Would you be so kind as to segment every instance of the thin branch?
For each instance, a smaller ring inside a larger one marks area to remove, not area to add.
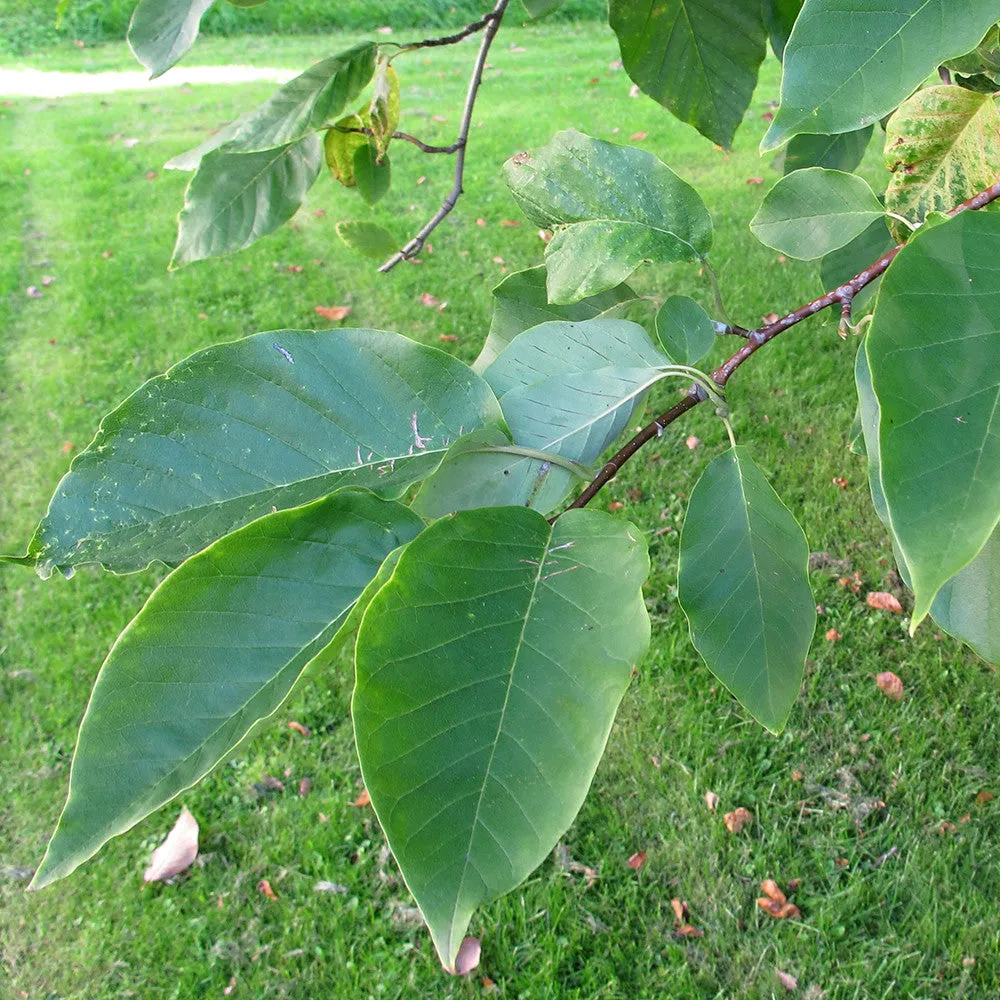
[[[411,43],[406,43],[400,46],[400,53],[422,48],[444,46],[458,43],[467,37],[487,27],[495,20],[501,17],[503,12],[503,8],[495,8],[480,19],[469,24],[455,34]]]
[[[460,143],[456,142],[448,146],[436,146],[427,144],[407,133],[399,131],[395,131],[391,134],[391,138],[407,141],[415,145],[424,153],[436,153],[451,154],[456,152],[460,147]],[[367,136],[374,136],[374,131],[369,127],[349,127],[336,125],[335,128],[338,132],[363,134]]]
[[[486,24],[485,31],[470,79],[458,135],[455,144],[457,151],[453,187],[437,212],[407,244],[378,268],[379,272],[388,272],[400,262],[414,257],[421,251],[429,235],[452,210],[463,192],[464,165],[471,120],[489,51],[510,0],[498,0],[489,16],[483,19]]]
[[[729,324],[717,321],[713,321],[714,330],[717,335],[728,335],[737,336],[745,339],[750,336],[750,331],[740,326],[733,324]]]
[[[768,325],[750,332],[746,343],[710,376],[720,388],[724,388],[734,372],[754,353],[785,330],[829,307],[839,305],[843,313],[860,290],[883,275],[904,245],[900,244],[843,284]],[[692,385],[683,399],[644,427],[615,454],[566,510],[585,507],[602,488],[616,476],[623,466],[648,441],[662,434],[664,429],[707,397],[702,388]],[[950,210],[947,215],[954,216],[964,211],[980,209],[1000,198],[1000,179],[988,188]]]

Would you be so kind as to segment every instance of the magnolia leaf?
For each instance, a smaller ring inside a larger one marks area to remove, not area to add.
[[[511,158],[504,165],[505,178],[520,206],[534,223],[555,232],[545,250],[548,298],[551,303],[568,304],[618,286],[644,261],[667,263],[697,259],[709,251],[712,238],[712,221],[698,193],[651,153],[598,140],[572,130],[559,132],[547,146]]]
[[[380,157],[386,153],[400,117],[400,91],[398,75],[395,69],[384,58],[379,61],[374,80],[373,95],[368,108],[368,125],[372,131],[372,139]]]
[[[949,61],[944,65],[960,77],[958,82],[968,86],[967,81],[975,79],[984,79],[995,91],[1000,89],[1000,25],[993,25],[978,46],[972,51]]]
[[[353,159],[353,171],[356,187],[363,200],[369,205],[375,205],[388,191],[391,184],[391,165],[387,153],[379,161],[376,147],[370,143],[365,143],[355,151]]]
[[[764,19],[772,49],[779,60],[783,58],[784,48],[803,4],[803,0],[763,0],[762,6]]]
[[[155,559],[175,565],[227,533],[272,510],[299,506],[346,486],[361,486],[392,497],[430,472],[459,435],[500,419],[499,407],[487,383],[450,355],[388,332],[342,329],[327,332],[285,331],[262,334],[200,351],[147,383],[104,418],[92,444],[77,456],[58,488],[29,548],[43,576],[58,567],[97,562],[119,573],[141,569]]]
[[[81,728],[73,763],[68,801],[31,887],[40,888],[70,873],[107,842],[197,782],[234,749],[260,721],[275,713],[311,660],[342,636],[341,626],[389,553],[419,534],[424,523],[404,506],[357,491],[343,491],[308,506],[270,514],[223,538],[170,573],[118,639],[99,673]]]
[[[395,238],[386,228],[374,223],[363,221],[345,221],[337,222],[335,229],[337,234],[350,249],[366,257],[383,259],[394,253],[399,246]]]
[[[311,135],[293,144],[257,153],[239,154],[216,150],[203,156],[185,194],[185,204],[179,216],[178,236],[170,266],[174,269],[196,261],[244,249],[278,228],[295,214],[320,170],[322,153],[320,139]]]
[[[548,302],[546,287],[546,268],[542,265],[509,274],[493,288],[493,313],[489,335],[479,356],[473,366],[474,370],[481,372],[496,359],[517,335],[530,328],[550,320],[584,321],[594,318],[611,318],[619,315],[639,298],[632,288],[624,283],[596,295],[584,298],[568,305],[556,305]]]
[[[721,454],[706,469],[691,496],[681,536],[677,599],[688,617],[693,642],[709,667],[757,721],[774,733],[781,730],[797,696],[816,622],[816,610],[808,579],[808,543],[798,524],[743,447]]]
[[[784,174],[810,167],[821,167],[850,173],[861,163],[875,127],[870,125],[860,130],[833,135],[818,135],[804,134],[795,136],[785,150],[782,168]]]
[[[817,167],[794,171],[780,179],[768,193],[750,224],[751,231],[762,243],[789,256],[805,260],[818,258],[848,244],[884,215],[884,210],[866,181],[856,175]]]
[[[701,306],[694,300],[686,296],[672,296],[666,299],[656,314],[655,325],[659,343],[670,360],[678,364],[696,365],[714,346],[716,336],[713,321]]]
[[[992,97],[955,86],[941,85],[920,90],[898,108],[887,123],[884,156],[886,165],[892,174],[885,196],[886,208],[916,224],[922,223],[930,211],[946,211],[996,181],[1000,150],[1000,113]],[[891,219],[889,225],[898,241],[905,239],[910,229]]]
[[[830,134],[855,131],[879,120],[898,106],[941,64],[972,49],[997,19],[996,0],[898,0],[890,4],[873,4],[865,0],[806,0],[784,51],[780,107],[761,143],[762,152],[779,147],[793,135],[804,132]]]
[[[376,45],[371,42],[363,42],[337,55],[321,60],[283,86],[264,104],[241,118],[238,132],[224,147],[226,152],[252,153],[290,145],[328,124],[356,97],[372,78],[375,71]]]
[[[728,148],[752,98],[760,65],[766,53],[766,33],[759,0],[609,0],[609,22],[618,37],[624,68],[641,90],[717,144]]]
[[[474,908],[512,890],[548,856],[579,810],[604,750],[618,704],[649,641],[649,624],[640,589],[649,569],[642,535],[628,523],[595,511],[571,510],[551,526],[535,511],[509,507],[460,512],[435,523],[403,551],[393,575],[368,606],[358,634],[353,718],[363,779],[391,849],[429,927],[442,964],[452,971]]]
[[[335,179],[348,188],[355,186],[354,167],[354,158],[356,151],[368,145],[368,138],[360,130],[366,127],[364,118],[358,115],[351,115],[342,119],[325,133],[324,142],[324,157],[327,165]]]
[[[131,17],[127,34],[128,44],[137,59],[156,79],[172,66],[190,49],[197,37],[201,18],[212,5],[215,0],[140,0]]]
[[[217,130],[196,147],[181,153],[167,161],[164,165],[164,169],[173,170],[193,171],[197,170],[203,157],[208,153],[219,148],[235,136],[241,126],[241,119],[238,119]]]
[[[1000,282],[996,265],[1000,248],[1000,219],[988,213],[965,212],[949,222],[917,233],[899,253],[885,275],[865,344],[874,392],[879,404],[878,451],[888,519],[910,574],[915,600],[911,630],[926,616],[939,590],[978,555],[1000,520],[1000,390],[995,375],[1000,329]]]

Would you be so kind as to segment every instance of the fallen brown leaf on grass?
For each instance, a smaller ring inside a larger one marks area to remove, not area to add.
[[[308,737],[310,733],[309,729],[297,721],[288,721],[287,727],[297,732],[304,737]]]
[[[893,594],[886,592],[869,592],[866,596],[866,602],[869,607],[878,610],[886,610],[896,614],[903,614],[903,609],[899,601]]]
[[[695,927],[690,924],[690,915],[687,902],[676,898],[671,900],[671,904],[675,917],[675,935],[682,937],[699,937],[704,936],[704,931]]]
[[[762,177],[752,176],[754,177],[748,177],[746,181],[747,185],[758,185],[763,184],[764,180]]]
[[[193,863],[198,853],[198,823],[190,811],[185,808],[181,812],[173,827],[161,845],[154,850],[150,865],[146,870],[143,877],[145,882],[164,881],[183,871]]]
[[[439,335],[439,340],[443,342],[449,343],[453,343],[458,341],[458,336],[453,334],[443,334],[445,333]]]
[[[455,960],[455,973],[460,976],[468,974],[479,966],[481,955],[481,942],[478,938],[469,936],[463,940]]]
[[[826,641],[831,642],[835,642],[843,638],[841,633],[834,628],[830,628],[825,635]]]
[[[298,793],[300,798],[304,798],[308,796],[312,787],[311,778],[305,777],[300,780],[298,788]]]
[[[504,219],[499,223],[503,227],[516,228],[521,226],[521,221],[513,219]]]
[[[771,312],[766,314],[761,317],[762,321],[765,325],[769,325],[774,323],[778,321],[779,317],[776,313]]]
[[[845,576],[838,578],[838,585],[850,590],[853,594],[858,594],[861,588],[862,580],[860,572],[856,572],[850,577]]]
[[[436,307],[440,300],[428,292],[424,292],[420,297],[420,303],[427,307]]]
[[[645,852],[639,851],[630,856],[627,862],[629,868],[637,871],[644,865],[646,858]]]
[[[338,321],[347,317],[351,312],[351,307],[345,306],[334,306],[330,307],[316,306],[314,311],[323,318],[332,321]]]
[[[757,901],[759,907],[772,917],[778,919],[797,918],[801,916],[801,912],[795,904],[787,902],[781,903],[776,900],[765,897],[760,897]]]
[[[685,439],[685,446],[690,450],[696,450],[702,443],[701,439],[696,436],[692,435]]]
[[[770,879],[764,879],[761,884],[761,890],[768,898],[781,904],[787,903],[787,899],[785,895],[774,880]]]
[[[363,788],[362,790],[355,800],[350,804],[355,807],[364,807],[370,805],[370,797],[367,788]]]
[[[235,976],[231,976],[229,983],[223,990],[223,995],[228,996],[232,994],[235,988],[237,981]]]
[[[727,830],[731,833],[736,834],[740,833],[745,826],[753,821],[752,813],[744,807],[739,807],[735,810],[724,815],[724,823]]]
[[[718,795],[711,791],[706,791],[704,798],[707,806],[710,811],[715,811],[719,801]]]
[[[607,508],[609,512],[614,512],[622,510],[624,508],[624,504],[619,501],[614,501],[609,503]]]
[[[987,803],[993,799],[993,794],[986,790],[979,792],[976,798],[976,802],[981,805]]]
[[[776,970],[777,975],[781,984],[786,990],[791,991],[797,990],[798,986],[798,980],[793,976],[780,970]]]
[[[842,490],[846,490],[849,484],[849,480],[841,476],[833,477],[832,483]]]
[[[648,133],[644,131],[639,131],[632,133],[630,137],[631,141],[643,141],[647,137]]]
[[[476,219],[476,225],[480,227],[486,227],[487,223],[486,220],[480,217]]]
[[[904,695],[904,688],[903,683],[897,675],[889,671],[879,673],[876,677],[876,683],[879,689],[889,698],[893,700],[901,700]]]
[[[272,887],[267,879],[263,879],[258,882],[257,888],[260,893],[271,900],[276,900],[277,896]]]

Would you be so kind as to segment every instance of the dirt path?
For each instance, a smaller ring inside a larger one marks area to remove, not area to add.
[[[144,90],[192,84],[215,84],[266,81],[285,83],[297,73],[292,70],[234,65],[230,66],[195,66],[174,68],[152,81],[144,71],[103,72],[95,73],[52,72],[29,69],[0,69],[0,95],[7,97],[27,97],[56,98],[84,94],[99,94],[130,90]]]

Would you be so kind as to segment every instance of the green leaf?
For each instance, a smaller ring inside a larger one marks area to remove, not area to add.
[[[889,521],[911,575],[915,599],[911,631],[924,619],[941,587],[976,557],[1000,520],[1000,391],[995,374],[1000,358],[1000,285],[996,263],[1000,249],[1000,220],[989,214],[965,212],[947,223],[917,233],[899,253],[884,277],[865,346],[879,408],[878,450]]]
[[[978,46],[972,51],[949,61],[945,65],[954,73],[959,75],[958,83],[967,86],[969,81],[981,78],[985,86],[991,86],[994,91],[1000,89],[1000,25],[994,25],[988,31]]]
[[[244,249],[278,228],[295,214],[319,173],[322,151],[320,140],[313,135],[296,143],[259,153],[237,154],[216,150],[203,156],[185,194],[185,204],[179,216],[178,237],[170,265],[171,270],[199,260]]]
[[[194,171],[198,169],[202,159],[206,154],[219,148],[237,134],[243,119],[237,119],[212,134],[197,146],[173,157],[164,164],[164,169],[173,170]]]
[[[609,22],[618,37],[624,68],[641,90],[717,144],[728,148],[752,98],[760,65],[766,53],[766,34],[759,0],[609,0]]]
[[[481,372],[496,359],[518,334],[536,325],[553,320],[564,320],[577,322],[594,318],[610,318],[618,316],[639,297],[629,286],[623,283],[611,289],[568,305],[553,305],[548,302],[546,288],[546,268],[542,265],[509,274],[493,288],[493,312],[490,331],[482,351],[473,366],[474,370]]]
[[[242,741],[256,724],[274,713],[312,660],[344,637],[344,621],[388,554],[420,533],[424,523],[404,506],[358,492],[344,491],[305,507],[271,514],[218,541],[169,575],[118,639],[99,673],[80,731],[65,810],[31,886],[37,889],[69,874],[107,842],[197,782]]]
[[[354,168],[354,156],[357,150],[368,145],[368,140],[365,134],[357,131],[344,131],[348,129],[360,129],[366,127],[364,118],[358,115],[350,115],[337,122],[335,126],[327,131],[324,138],[324,155],[325,161],[334,178],[347,187],[355,187]]]
[[[224,147],[225,152],[238,153],[259,152],[289,145],[329,124],[357,96],[373,77],[377,48],[373,42],[362,42],[339,54],[321,60],[280,88],[268,101],[242,118],[238,132]]]
[[[843,284],[877,261],[895,245],[886,225],[886,218],[882,217],[874,221],[858,236],[849,243],[823,257],[820,266],[820,277],[824,290],[832,290]],[[854,298],[853,305],[856,317],[882,282],[880,278],[864,287]]]
[[[930,211],[946,211],[992,184],[996,179],[1000,162],[1000,114],[992,97],[955,86],[941,85],[920,90],[898,108],[887,123],[884,156],[886,166],[893,173],[886,192],[886,208],[914,223],[921,223]],[[890,220],[889,225],[898,241],[906,238],[910,231],[900,223]]]
[[[870,125],[860,130],[833,135],[798,135],[791,140],[785,152],[782,170],[786,175],[796,170],[816,166],[850,173],[861,163],[875,127]]]
[[[136,58],[156,79],[172,66],[190,49],[197,37],[201,18],[212,5],[215,0],[140,0],[132,15],[127,34],[127,41]]]
[[[884,216],[884,210],[866,181],[856,175],[817,167],[792,172],[782,178],[771,188],[750,224],[751,231],[762,243],[789,256],[805,260],[816,259],[844,246],[864,232],[872,223]]]
[[[791,33],[794,23],[802,8],[803,0],[763,0],[763,16],[773,51],[779,60],[783,59],[784,48]]]
[[[350,249],[366,257],[385,259],[398,249],[398,244],[392,233],[382,226],[370,222],[360,221],[339,221],[335,227],[337,234]]]
[[[549,302],[566,305],[618,286],[641,262],[668,263],[696,259],[708,252],[712,239],[712,221],[698,193],[651,153],[598,140],[572,130],[559,132],[547,146],[513,157],[504,164],[505,177],[518,204],[535,224],[555,231],[545,250]]]
[[[816,620],[815,604],[808,581],[808,545],[801,528],[744,449],[737,447],[713,460],[692,493],[681,536],[677,599],[688,617],[693,642],[709,667],[757,721],[774,733],[781,730],[797,697]]]
[[[943,585],[935,598],[930,610],[931,617],[945,631],[969,645],[984,659],[992,663],[1000,662],[1000,527],[991,535],[977,556],[963,569]],[[859,402],[859,415],[863,432],[862,444],[869,460],[869,480],[873,502],[876,512],[888,531],[899,570],[908,586],[913,582],[904,555],[892,530],[882,483],[878,440],[880,409],[873,390],[866,352],[863,344],[858,352],[855,371]]]
[[[432,525],[403,552],[393,576],[367,607],[358,636],[353,717],[362,773],[374,808],[408,886],[424,914],[443,965],[451,970],[474,908],[512,890],[543,861],[572,822],[587,793],[632,670],[648,646],[649,624],[640,589],[649,569],[643,537],[628,523],[594,511],[570,511],[551,526],[539,514],[519,507],[462,512]]]
[[[241,8],[247,8],[247,9],[259,6],[268,1],[266,0],[227,0],[231,5]]]
[[[561,6],[564,0],[521,0],[522,3],[529,16],[533,19],[537,19],[545,16],[553,12]]]
[[[781,104],[761,144],[762,151],[777,148],[793,135],[804,132],[833,134],[854,131],[879,120],[904,101],[940,64],[973,48],[997,19],[996,0],[898,0],[890,4],[873,4],[868,0],[806,0],[784,51],[781,91]]]
[[[258,335],[198,352],[144,385],[103,420],[93,443],[77,457],[58,487],[29,549],[44,576],[55,568],[98,562],[117,572],[135,571],[157,559],[175,565],[229,532],[272,510],[299,506],[350,484],[394,496],[435,468],[450,445],[460,434],[500,419],[499,407],[488,385],[461,362],[440,351],[386,332],[345,329],[325,332],[281,331]]]
[[[356,187],[363,200],[369,205],[375,205],[388,191],[391,184],[391,163],[386,153],[379,162],[377,155],[377,150],[373,144],[366,143],[355,151],[353,159],[353,170]]]
[[[656,315],[655,323],[659,343],[670,360],[678,364],[696,365],[714,346],[716,336],[713,321],[701,306],[694,300],[686,296],[671,296],[665,300]]]

